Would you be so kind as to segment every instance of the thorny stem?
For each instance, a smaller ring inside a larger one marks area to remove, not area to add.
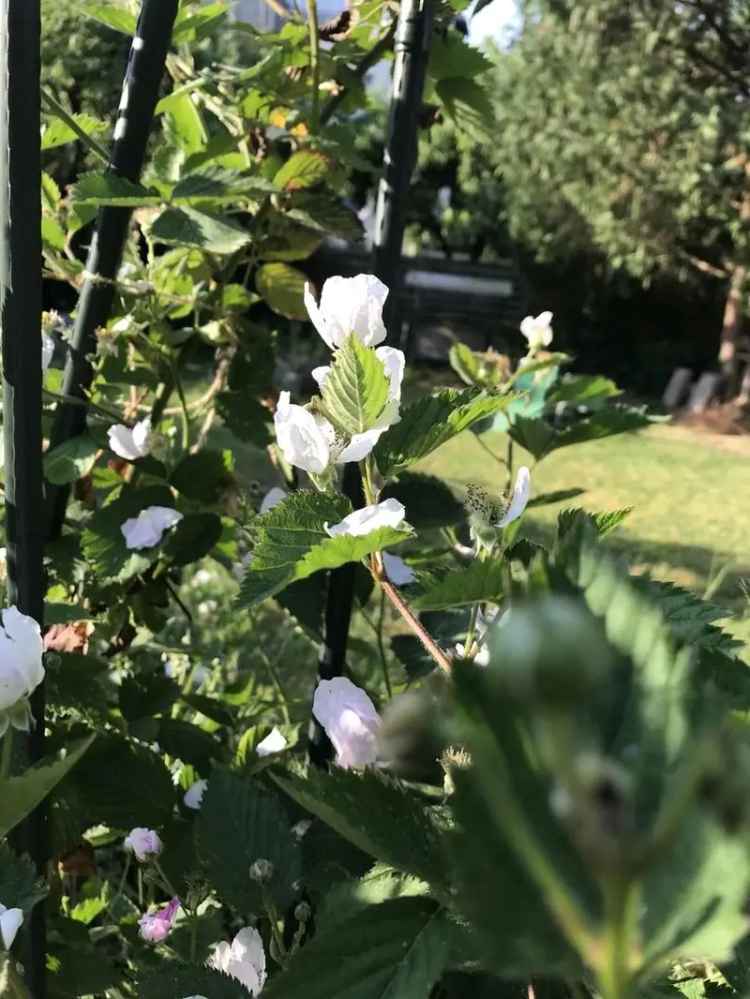
[[[72,130],[76,135],[105,165],[109,167],[110,157],[108,153],[95,139],[79,126],[74,117],[68,113],[64,107],[58,102],[50,92],[42,87],[41,96],[43,103],[47,105],[49,112],[58,118]]]
[[[372,557],[371,570],[382,591],[387,597],[420,641],[427,652],[445,673],[450,674],[452,670],[451,660],[428,633],[396,588],[384,577],[380,555],[376,553]]]
[[[312,102],[311,121],[312,131],[317,131],[320,123],[320,43],[317,5],[316,0],[307,0],[310,53],[310,66],[312,74]]]

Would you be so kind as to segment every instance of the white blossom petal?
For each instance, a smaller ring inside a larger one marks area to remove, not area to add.
[[[376,348],[375,354],[383,364],[389,383],[389,398],[400,403],[402,385],[405,368],[405,355],[401,350],[386,346]]]
[[[266,958],[260,933],[253,927],[244,927],[237,933],[231,944],[225,941],[217,944],[207,963],[212,967],[237,980],[255,997],[261,992],[266,980]]]
[[[416,578],[414,571],[399,556],[393,555],[387,552],[383,552],[382,556],[385,573],[388,578],[394,585],[399,586],[408,585],[414,582]]]
[[[126,547],[130,550],[137,550],[153,547],[161,542],[164,533],[179,522],[184,515],[170,507],[152,506],[145,509],[134,518],[127,519],[121,526],[121,531],[125,539]]]
[[[362,461],[366,456],[370,454],[387,427],[378,427],[353,435],[348,445],[338,452],[336,459],[337,464]]]
[[[186,807],[197,811],[201,808],[204,795],[208,785],[207,779],[200,779],[192,783],[183,796],[183,801]]]
[[[350,334],[354,334],[367,346],[375,346],[385,340],[386,332],[382,318],[382,312],[388,293],[388,288],[374,275],[361,274],[348,278],[337,276],[331,277],[324,283],[319,306],[315,301],[310,285],[305,286],[305,304],[312,323],[322,338],[331,349],[340,348]]]
[[[356,510],[334,526],[325,525],[326,532],[332,537],[341,535],[364,536],[382,527],[398,528],[404,522],[405,512],[404,505],[394,498],[390,498],[384,501]]]
[[[302,407],[290,403],[290,392],[281,392],[279,398],[274,418],[278,446],[289,463],[311,474],[322,474],[328,466],[330,459],[330,444],[334,435],[333,428],[322,418],[316,416]]]
[[[55,349],[55,342],[53,338],[46,333],[42,333],[42,347],[41,364],[43,373],[48,369],[52,361]]]
[[[311,370],[311,375],[317,384],[320,390],[322,391],[326,381],[331,372],[332,368],[329,364],[328,366],[319,366]]]
[[[122,424],[113,425],[108,431],[108,440],[110,449],[120,457],[130,461],[136,460],[149,454],[151,449],[151,420],[149,416],[137,423],[132,429]]]
[[[44,679],[45,672],[43,664],[43,644],[39,625],[33,618],[20,612],[15,605],[1,610],[2,629],[0,633],[0,713],[14,708],[34,690]],[[26,727],[18,723],[24,721],[20,716],[13,720],[14,727]],[[7,717],[2,728],[7,729]]]
[[[277,727],[274,727],[270,733],[256,746],[256,752],[258,756],[265,757],[283,751],[288,745],[287,741]]]
[[[520,326],[521,333],[525,336],[529,344],[529,350],[534,351],[551,344],[553,337],[553,333],[551,325],[553,313],[545,310],[536,317],[528,316],[523,319]]]
[[[260,505],[259,512],[261,514],[265,513],[272,509],[287,498],[287,492],[283,489],[279,487],[272,487],[265,495]]]
[[[522,466],[518,471],[513,492],[510,503],[507,510],[498,523],[498,527],[504,527],[520,517],[526,508],[530,494],[530,473],[528,467]]]
[[[322,680],[316,689],[313,704],[313,714],[325,730],[337,753],[336,763],[346,769],[363,767],[375,762],[377,755],[377,735],[382,721],[368,694],[345,677],[336,677],[331,680]]]
[[[23,911],[19,908],[7,908],[0,903],[0,938],[2,939],[3,949],[9,951],[12,946],[18,931],[23,923]]]

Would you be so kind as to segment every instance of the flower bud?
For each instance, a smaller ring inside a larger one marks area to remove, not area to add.
[[[141,827],[135,827],[124,840],[124,846],[126,850],[133,852],[138,862],[145,862],[160,855],[162,851],[162,843],[157,833],[153,830]]]
[[[148,942],[159,943],[166,939],[172,928],[181,901],[176,896],[166,906],[154,913],[147,913],[139,919],[140,936]]]
[[[274,875],[274,866],[272,862],[262,858],[255,861],[249,868],[249,875],[252,881],[262,884],[270,882]]]
[[[294,914],[295,920],[300,923],[305,923],[310,919],[312,912],[311,906],[306,902],[302,901],[295,907]]]

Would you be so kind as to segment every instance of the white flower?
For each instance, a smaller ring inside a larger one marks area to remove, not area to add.
[[[261,934],[253,927],[244,927],[237,933],[231,944],[225,941],[216,945],[207,963],[213,968],[230,976],[246,987],[252,996],[257,996],[262,990],[266,980],[266,961]]]
[[[316,416],[301,406],[290,403],[290,393],[286,391],[280,393],[274,419],[277,441],[284,456],[289,463],[311,474],[321,475],[330,463],[330,449],[335,436],[332,426],[325,419]]]
[[[314,694],[313,713],[326,732],[337,753],[336,763],[343,768],[359,768],[375,762],[377,753],[377,734],[382,720],[366,692],[344,677],[336,677],[331,680],[324,680],[319,683]]]
[[[186,807],[195,810],[201,809],[203,797],[208,785],[207,779],[199,779],[192,784],[185,793],[183,797],[183,801]]]
[[[17,607],[13,606],[0,611],[2,626],[0,633],[0,735],[4,734],[10,724],[23,731],[29,731],[31,720],[30,711],[26,699],[44,679],[45,671],[43,664],[43,644],[40,627],[33,618],[18,611]]]
[[[130,831],[123,844],[125,849],[134,853],[138,861],[144,862],[153,857],[158,857],[162,850],[162,843],[157,833],[153,830],[142,827],[136,827]]]
[[[323,390],[325,383],[332,369],[331,365],[325,365],[323,366],[319,366],[311,370],[311,375],[321,391]]]
[[[488,665],[490,660],[490,653],[488,645],[482,642],[477,647],[477,651],[471,658],[476,665],[484,667]],[[462,642],[455,645],[455,653],[458,658],[463,659],[468,658],[465,646]]]
[[[123,424],[117,424],[108,429],[108,438],[110,449],[121,458],[131,461],[144,457],[150,453],[151,447],[151,417],[146,417],[131,429]]]
[[[125,539],[126,547],[131,550],[149,548],[159,544],[165,531],[172,527],[182,519],[183,515],[174,509],[160,506],[152,506],[145,509],[135,518],[129,518],[121,526],[121,531]]]
[[[389,498],[377,504],[370,505],[354,511],[334,526],[324,525],[329,536],[334,537],[341,535],[358,536],[363,536],[383,527],[397,528],[404,522],[405,512],[404,505],[394,498]]]
[[[277,727],[274,727],[270,733],[256,746],[256,751],[258,756],[263,757],[278,753],[284,750],[287,746],[287,741]]]
[[[530,491],[530,473],[528,467],[522,466],[518,470],[512,496],[508,507],[504,514],[498,522],[498,527],[504,527],[520,517],[526,508],[529,499]]]
[[[272,487],[264,496],[260,504],[259,513],[262,514],[272,509],[283,501],[288,495],[284,489],[277,487]]]
[[[388,294],[388,288],[374,275],[360,274],[350,278],[338,276],[329,278],[324,284],[319,306],[316,302],[310,286],[306,284],[304,294],[305,304],[312,323],[322,338],[332,350],[342,346],[347,337],[352,334],[356,335],[365,346],[375,346],[385,339],[386,333],[381,314]]]
[[[42,333],[42,345],[41,364],[43,373],[48,369],[53,358],[55,347],[55,342],[53,338],[46,333]]]
[[[523,319],[520,326],[521,333],[525,336],[529,344],[529,352],[551,345],[553,334],[551,325],[553,313],[549,311],[544,311],[536,317],[528,316]]]
[[[292,826],[292,833],[297,840],[301,840],[309,830],[312,824],[312,820],[308,819],[302,819]]]
[[[8,951],[11,949],[17,933],[23,922],[23,911],[19,908],[7,908],[0,903],[0,936],[4,950]]]
[[[399,586],[407,585],[414,582],[416,578],[415,573],[400,557],[384,552],[382,556],[384,568],[387,577],[394,585]]]

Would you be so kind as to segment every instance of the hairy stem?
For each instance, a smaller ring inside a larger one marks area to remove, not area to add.
[[[450,674],[452,669],[451,660],[434,640],[421,623],[397,589],[384,576],[382,568],[382,561],[377,553],[373,557],[372,568],[373,574],[381,589],[422,644],[426,651],[444,673]]]
[[[320,43],[317,4],[316,0],[307,0],[310,55],[310,66],[312,74],[312,91],[311,130],[317,133],[320,123]]]

